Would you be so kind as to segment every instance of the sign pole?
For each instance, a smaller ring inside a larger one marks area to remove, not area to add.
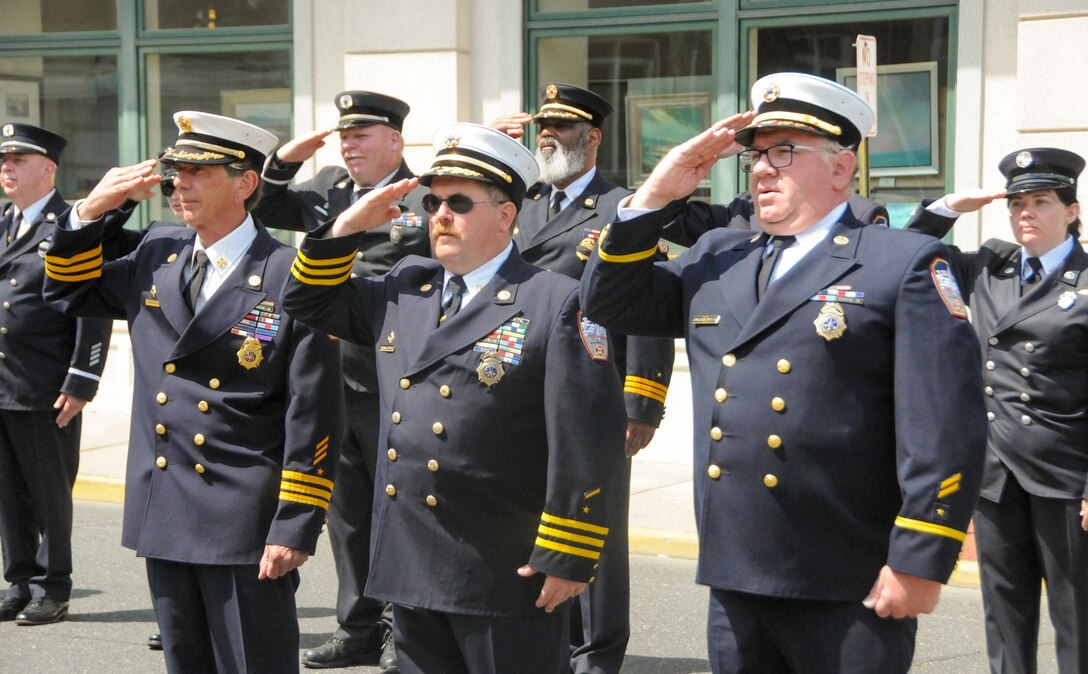
[[[877,135],[877,46],[875,37],[858,34],[854,46],[856,50],[857,92],[873,111],[874,117],[873,126],[862,138],[858,151],[859,169],[859,193],[865,197],[869,197],[871,192],[870,161],[870,138]]]

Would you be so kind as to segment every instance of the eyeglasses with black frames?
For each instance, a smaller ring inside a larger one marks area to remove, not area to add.
[[[471,197],[458,193],[445,197],[439,197],[433,194],[424,195],[422,199],[422,207],[429,214],[433,214],[437,212],[443,203],[446,203],[449,209],[454,213],[463,215],[472,211],[476,204],[497,204],[506,203],[506,201],[474,201]]]
[[[768,164],[773,168],[786,168],[792,164],[795,150],[810,151],[828,151],[827,148],[802,145],[791,143],[781,143],[761,150],[753,148],[747,149],[737,154],[741,170],[747,173],[752,172],[755,165],[764,156]]]

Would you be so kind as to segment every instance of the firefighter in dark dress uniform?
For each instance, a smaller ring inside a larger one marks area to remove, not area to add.
[[[694,407],[695,506],[700,546],[698,581],[710,587],[707,645],[713,672],[907,672],[912,661],[917,614],[932,611],[957,559],[977,493],[985,440],[985,422],[974,337],[943,244],[932,239],[857,222],[846,206],[857,161],[852,149],[874,121],[870,109],[852,91],[825,79],[800,73],[777,73],[754,83],[757,112],[733,116],[669,152],[604,234],[581,285],[587,315],[625,333],[686,337],[691,365]],[[652,263],[662,226],[686,209],[686,198],[735,141],[745,147],[737,156],[750,181],[762,233],[715,227],[673,262]]]
[[[309,234],[301,247],[288,288],[288,312],[340,338],[375,346],[382,407],[382,423],[373,552],[366,594],[394,603],[394,632],[402,672],[555,673],[569,666],[569,612],[564,601],[584,590],[606,543],[623,477],[625,412],[612,347],[604,331],[580,315],[576,281],[525,263],[510,239],[517,212],[539,169],[524,146],[499,131],[472,124],[456,124],[438,132],[434,165],[421,178],[431,189],[425,200],[435,260],[408,256],[382,278],[349,278],[360,231],[396,215],[394,200],[416,184],[410,179],[370,193],[328,226]]]
[[[524,135],[524,125],[533,122],[539,125],[535,155],[541,170],[541,181],[530,187],[519,216],[514,242],[525,261],[579,280],[603,227],[613,219],[618,202],[631,192],[603,178],[595,163],[602,138],[601,126],[614,110],[612,105],[594,92],[570,84],[552,83],[540,88],[540,107],[535,116],[522,113],[500,118],[491,125],[515,137]],[[629,497],[621,500],[594,584],[576,599],[572,614],[571,671],[580,674],[614,674],[621,669],[630,633],[630,595],[628,536]],[[615,364],[624,380],[624,397],[628,415],[627,454],[633,456],[651,441],[663,417],[675,352],[673,340],[643,337],[631,338],[612,332],[616,350]],[[630,468],[628,464],[625,491],[630,492]]]
[[[14,620],[22,626],[53,623],[66,618],[72,582],[72,490],[78,470],[82,407],[96,394],[108,351],[112,320],[68,318],[47,305],[40,295],[44,278],[44,250],[52,236],[54,222],[69,207],[55,188],[57,166],[67,141],[60,136],[31,124],[5,123],[0,134],[0,176],[5,194],[10,200],[0,220],[0,295],[0,538],[3,545],[4,579],[10,584],[0,603],[0,621]]]
[[[328,505],[342,432],[343,414],[337,344],[283,314],[282,291],[295,250],[276,241],[248,212],[257,198],[260,166],[277,141],[273,134],[242,121],[198,112],[175,113],[180,136],[161,159],[177,168],[176,184],[187,227],[152,227],[133,254],[103,264],[99,248],[102,226],[127,198],[150,198],[160,177],[151,175],[155,160],[111,171],[61,224],[46,257],[46,299],[69,314],[127,319],[133,346],[135,376],[122,543],[146,559],[149,584],[169,672],[298,672],[298,632],[294,594],[299,582],[298,569],[315,550]]]
[[[990,424],[984,477],[975,523],[986,624],[987,648],[992,672],[1036,672],[1041,585],[1045,580],[1059,672],[1088,672],[1088,527],[1088,257],[1079,242],[1080,224],[1077,182],[1086,161],[1074,152],[1052,148],[1029,148],[1010,153],[998,165],[1007,182],[1004,191],[977,190],[947,195],[918,209],[907,228],[943,237],[959,216],[1005,196],[1016,244],[992,238],[976,252],[954,252],[952,263],[963,281],[984,361],[983,381]]]
[[[340,114],[337,127],[306,134],[282,146],[268,158],[263,174],[264,194],[254,213],[267,226],[306,232],[337,215],[370,189],[415,176],[403,159],[404,142],[401,133],[409,107],[404,101],[377,92],[343,91],[334,100]],[[306,667],[333,668],[359,664],[379,664],[384,672],[396,672],[396,657],[391,634],[391,607],[362,595],[369,568],[372,508],[378,437],[378,396],[373,350],[346,341],[341,348],[348,428],[337,474],[339,488],[330,504],[328,528],[338,580],[337,605],[337,629],[325,644],[304,652],[301,659]],[[425,216],[420,202],[427,189],[421,186],[400,198],[401,216],[363,234],[352,272],[361,277],[380,276],[406,255],[430,255]],[[345,167],[325,167],[312,179],[288,189],[288,183],[331,133],[338,133],[340,151]]]

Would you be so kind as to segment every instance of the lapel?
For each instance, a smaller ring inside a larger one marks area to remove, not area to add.
[[[10,245],[4,244],[0,251],[0,264],[32,250],[36,250],[41,242],[46,238],[52,235],[54,226],[60,215],[66,211],[68,206],[59,192],[55,192],[53,196],[30,225],[25,235],[14,241]],[[14,208],[9,205],[0,224],[0,236],[6,237],[6,232],[10,229],[11,221],[14,216]]]
[[[549,206],[553,189],[548,190],[547,199],[543,196],[535,203],[543,206],[542,210],[543,218],[534,222],[542,222],[542,226],[530,235],[528,243],[523,247],[527,250],[565,233],[582,224],[596,215],[596,209],[601,193],[607,189],[608,184],[598,171],[582,193],[578,195],[567,195],[572,197],[572,202],[551,220],[546,220],[547,211]]]
[[[735,274],[741,282],[737,284],[726,282],[721,285],[724,302],[739,326],[744,327],[748,322],[757,305],[755,282],[761,258],[764,253],[768,235],[756,232],[753,236],[736,244],[733,249],[740,256],[740,260],[730,268],[730,275]],[[752,281],[746,284],[742,281],[746,278]]]
[[[473,342],[480,340],[500,325],[521,312],[516,302],[519,286],[535,268],[523,261],[516,246],[496,274],[478,294],[440,329],[436,327],[438,312],[438,300],[419,304],[414,312],[428,317],[430,323],[426,325],[417,317],[411,317],[413,326],[421,330],[420,334],[427,334],[414,361],[410,359],[407,377],[415,374]],[[501,300],[498,296],[501,291],[506,291]]]
[[[350,198],[354,188],[354,183],[349,174],[345,175],[342,179],[334,184],[332,189],[328,192],[328,209],[329,217],[332,218],[346,210],[350,205]]]
[[[996,324],[994,330],[998,333],[1056,304],[1055,296],[1067,291],[1076,291],[1081,276],[1088,267],[1088,255],[1079,243],[1075,243],[1073,250],[1056,270],[1042,279],[1016,302],[1012,304],[1010,310],[1003,314]],[[1019,284],[1019,254],[1017,257],[1014,283]],[[1014,284],[1005,282],[1005,287]]]
[[[228,277],[224,283],[188,323],[182,332],[169,359],[177,359],[188,355],[210,343],[228,331],[268,294],[265,290],[267,263],[275,246],[274,240],[263,227],[258,226],[258,234],[236,268]],[[181,297],[180,272],[174,270],[173,292],[187,315],[188,309]],[[186,248],[188,255],[192,254],[192,240]],[[251,276],[259,280],[255,286],[250,283]],[[178,261],[190,259],[179,255]]]
[[[176,256],[171,262],[169,257],[153,269],[152,276],[152,286],[155,291],[155,297],[160,303],[159,309],[178,335],[183,334],[194,317],[182,295],[182,279],[193,253],[193,244],[196,234],[192,231],[186,239],[179,239],[169,254]]]
[[[1000,267],[992,272],[988,284],[991,300],[995,309],[995,321],[1000,322],[1006,315],[1015,310],[1017,305],[1021,302],[1022,287],[1021,280],[1021,252],[1017,246],[1009,259],[1002,261]],[[1036,285],[1036,289],[1044,285],[1045,280]]]
[[[552,192],[551,185],[539,183],[530,188],[529,197],[524,200],[518,218],[518,226],[513,238],[516,246],[520,249],[528,249],[540,231],[546,225],[547,214]]]
[[[831,285],[860,264],[856,257],[862,228],[847,212],[841,220],[833,226],[825,239],[812,250],[785,275],[769,286],[762,300],[755,307],[736,340],[728,350],[735,350],[805,303],[820,290]],[[743,284],[746,277],[748,288],[739,292],[743,294],[751,293],[754,299],[754,287],[758,264],[751,265],[750,276],[740,278]]]
[[[396,338],[397,348],[405,350],[404,362],[411,364],[418,360],[428,341],[423,335],[429,335],[435,330],[440,311],[442,284],[444,273],[442,267],[436,264],[437,271],[425,281],[399,291],[399,297],[396,299],[399,309],[396,327],[402,337]],[[379,345],[388,335],[377,335]]]

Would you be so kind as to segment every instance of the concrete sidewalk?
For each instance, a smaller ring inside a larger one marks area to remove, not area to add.
[[[678,342],[677,358],[668,395],[666,417],[650,445],[638,454],[632,462],[630,517],[630,548],[632,553],[696,560],[698,552],[693,506],[693,473],[691,449],[691,388],[686,355]],[[133,374],[127,333],[122,323],[116,328],[98,397],[84,410],[80,469],[74,496],[79,499],[122,503],[130,416]],[[953,584],[978,586],[977,563],[961,561],[952,579]]]

